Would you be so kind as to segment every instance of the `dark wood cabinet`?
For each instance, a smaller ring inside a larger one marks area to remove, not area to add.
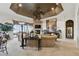
[[[74,37],[74,24],[73,20],[69,20],[67,21],[66,22],[66,38],[73,39]]]

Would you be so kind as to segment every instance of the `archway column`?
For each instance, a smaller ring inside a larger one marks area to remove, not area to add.
[[[76,5],[76,9],[75,12],[76,10],[75,15],[75,26],[76,24],[75,30],[75,32],[76,30],[75,35],[76,46],[78,49],[79,45],[79,26],[78,28],[79,24],[79,18],[78,13],[79,11],[78,7],[79,9],[79,4]]]

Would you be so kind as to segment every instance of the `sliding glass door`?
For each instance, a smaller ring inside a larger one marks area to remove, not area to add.
[[[27,25],[23,25],[23,32],[25,32],[29,33],[33,30],[33,26],[28,24]],[[22,32],[21,27],[21,25],[19,24],[15,24],[13,27],[13,33],[15,33]]]

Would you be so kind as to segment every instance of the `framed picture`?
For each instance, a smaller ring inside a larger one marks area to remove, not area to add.
[[[46,20],[46,26],[48,30],[52,32],[52,31],[56,31],[57,25],[57,19],[56,18],[52,18],[54,19]]]

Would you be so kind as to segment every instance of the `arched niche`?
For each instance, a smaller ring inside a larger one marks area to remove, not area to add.
[[[74,37],[74,21],[72,20],[67,20],[66,23],[66,38],[71,39],[75,38]]]

